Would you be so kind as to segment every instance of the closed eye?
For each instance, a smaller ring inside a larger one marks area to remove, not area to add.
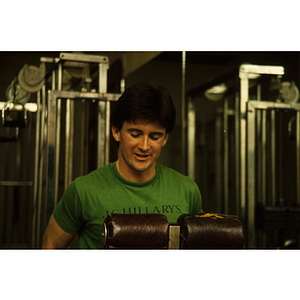
[[[157,140],[161,137],[160,136],[154,135],[150,135],[150,137],[151,139],[156,141]]]

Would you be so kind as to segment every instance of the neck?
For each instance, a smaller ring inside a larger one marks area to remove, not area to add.
[[[128,167],[124,168],[122,162],[120,162],[120,159],[116,161],[116,166],[118,171],[121,176],[127,180],[135,182],[145,182],[149,180],[155,176],[156,171],[155,167],[152,169],[145,171],[139,171],[129,168]]]

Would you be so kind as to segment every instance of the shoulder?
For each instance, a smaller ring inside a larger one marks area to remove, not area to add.
[[[169,180],[174,180],[179,181],[183,183],[188,184],[193,186],[197,184],[188,176],[184,175],[173,169],[169,167],[159,164],[157,164],[157,167],[160,168],[161,175],[163,178],[167,178]]]
[[[112,175],[113,171],[113,167],[114,163],[109,163],[109,164],[103,167],[96,169],[85,175],[77,177],[75,180],[78,181],[88,181],[97,178],[101,177],[105,176],[104,177]]]

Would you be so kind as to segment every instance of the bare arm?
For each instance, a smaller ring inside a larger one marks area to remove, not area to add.
[[[72,234],[68,233],[61,228],[57,223],[52,215],[50,218],[48,225],[44,234],[43,241],[42,249],[66,249],[70,244],[75,236],[75,234]]]

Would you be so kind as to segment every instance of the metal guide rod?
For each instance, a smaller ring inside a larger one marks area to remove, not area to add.
[[[36,231],[38,208],[37,204],[38,182],[38,175],[39,157],[40,133],[40,129],[41,129],[39,125],[40,123],[41,111],[41,104],[40,106],[41,98],[41,94],[40,90],[37,94],[37,108],[36,121],[35,148],[34,169],[34,177],[33,198],[33,206],[32,227],[32,235],[31,248],[33,248],[35,244],[36,237],[37,231]]]
[[[235,139],[235,179],[236,177],[235,184],[236,206],[236,215],[240,216],[240,107],[239,96],[237,92],[235,95],[235,109],[234,120],[235,124],[234,128],[235,132],[234,131]]]
[[[229,193],[228,189],[229,181],[229,151],[228,146],[229,148],[229,144],[228,137],[229,139],[228,130],[228,97],[225,97],[223,107],[224,105],[223,114],[223,126],[222,130],[223,134],[224,154],[223,152],[224,158],[223,157],[224,163],[224,170],[223,168],[224,176],[224,183],[223,181],[224,188],[223,186],[224,192],[224,213],[228,215],[229,209]]]
[[[48,114],[48,125],[47,123],[48,131],[48,141],[47,145],[48,151],[48,176],[47,181],[48,185],[47,194],[47,199],[48,199],[47,203],[54,201],[55,197],[55,183],[56,181],[55,176],[56,154],[55,156],[56,148],[56,130],[57,124],[56,120],[57,116],[57,100],[54,94],[50,92],[49,91]],[[52,203],[49,204],[52,206]]]
[[[297,153],[296,158],[297,156],[297,204],[300,205],[300,110],[298,110],[296,116],[296,149]]]
[[[103,102],[99,101],[98,104],[98,133],[97,166],[98,168],[106,165],[109,161],[109,146],[105,146],[108,144],[109,145],[109,132],[109,122],[110,106],[107,102]],[[107,93],[107,73],[109,66],[106,64],[99,63],[99,93]]]
[[[262,118],[262,126],[261,133],[262,131],[261,140],[262,147],[261,145],[262,150],[261,163],[261,169],[262,191],[262,203],[264,204],[266,203],[266,199],[267,183],[266,184],[267,176],[267,157],[266,153],[267,135],[267,112],[268,111],[264,110],[261,112]]]
[[[242,220],[245,221],[246,217],[246,184],[247,186],[246,179],[246,123],[246,104],[248,100],[248,78],[243,76],[240,81],[240,130],[239,134],[240,138],[240,215]]]
[[[188,149],[187,153],[188,167],[188,176],[195,180],[195,158],[196,142],[195,144],[196,136],[196,115],[194,102],[192,98],[188,96],[187,103],[188,107],[187,116],[187,133]]]
[[[186,63],[186,52],[182,50],[182,85],[181,114],[181,170],[182,174],[186,174],[187,170],[186,163],[186,153],[187,149],[186,140],[186,132],[187,126],[186,113],[185,84]]]
[[[223,124],[222,119],[222,115],[219,113],[217,113],[215,124],[215,168],[216,180],[215,178],[216,183],[215,196],[216,200],[215,207],[216,211],[223,211],[222,202],[223,197],[224,193],[224,189],[223,191],[224,186],[222,183],[222,174],[223,176],[222,167],[222,157],[223,159],[222,150],[222,128]]]
[[[43,169],[45,168],[47,173],[48,167],[46,163],[44,167],[44,157],[48,158],[48,154],[47,147],[45,147],[45,144],[47,140],[47,130],[46,113],[47,109],[46,108],[46,88],[45,84],[42,88],[42,98],[41,123],[40,138],[39,161],[39,169],[38,174],[39,172],[38,185],[38,194],[37,211],[39,212],[37,218],[37,231],[36,229],[37,234],[36,243],[35,247],[37,248],[40,246],[41,228],[41,222],[42,216],[41,218],[42,210],[42,197],[43,175]],[[47,179],[46,181],[46,189],[48,186]]]
[[[59,174],[59,167],[60,149],[60,145],[61,137],[60,139],[61,133],[61,99],[57,99],[56,103],[57,107],[56,114],[56,126],[55,153],[54,176],[54,207],[57,205],[58,201],[58,194]],[[62,67],[62,63],[58,63],[58,90],[61,91],[62,89],[63,72]]]
[[[109,162],[109,158],[110,134],[110,102],[108,101],[105,102],[106,106],[106,114],[105,118],[106,122],[105,127],[105,164],[106,166]]]
[[[276,202],[276,196],[277,198],[276,191],[276,136],[275,132],[276,124],[276,114],[275,110],[272,110],[271,113],[271,196],[272,206],[275,206]]]
[[[67,98],[66,103],[66,121],[65,119],[66,124],[65,135],[66,133],[65,144],[65,175],[64,184],[64,188],[65,190],[70,183],[71,183],[72,177],[72,169],[73,163],[72,165],[73,151],[74,127],[74,102]]]
[[[106,110],[105,104],[103,101],[99,101],[98,104],[98,126],[97,130],[98,134],[97,143],[97,168],[99,168],[105,166],[105,134],[102,134],[106,132],[105,129],[106,124],[105,119],[105,108]]]
[[[248,140],[247,145],[247,192],[248,196],[247,207],[247,247],[251,249],[255,248],[255,188],[255,146],[256,142],[255,137],[255,109],[252,108],[248,101],[247,120],[247,136]]]

